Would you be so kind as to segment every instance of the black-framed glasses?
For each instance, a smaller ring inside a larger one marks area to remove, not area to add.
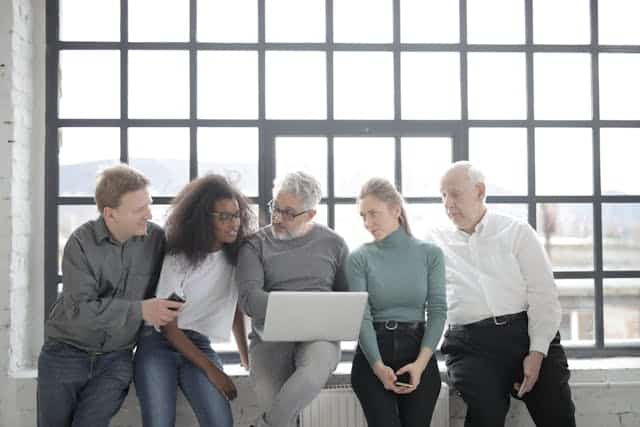
[[[210,214],[214,216],[222,223],[227,223],[235,219],[240,219],[241,217],[241,213],[242,212],[238,211],[234,213],[224,212],[218,212],[214,211]]]
[[[281,209],[275,204],[273,200],[272,200],[267,203],[268,210],[271,216],[272,217],[278,214],[283,221],[288,222],[295,220],[295,218],[306,213],[310,211],[311,209],[304,210],[300,212],[296,213],[290,209]]]

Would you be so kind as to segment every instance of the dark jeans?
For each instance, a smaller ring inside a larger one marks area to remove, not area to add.
[[[178,388],[180,388],[192,407],[200,426],[213,427],[232,427],[233,423],[232,414],[229,402],[224,396],[211,382],[203,371],[188,360],[169,343],[163,335],[150,326],[145,326],[141,332],[135,357],[135,388],[140,402],[143,427],[174,427],[176,420],[176,401]],[[222,369],[222,362],[211,346],[209,339],[196,331],[182,330],[185,334],[218,368]]]
[[[48,340],[43,346],[38,362],[38,382],[37,387],[38,427],[108,427],[110,421],[120,408],[128,392],[133,372],[131,350],[116,351],[102,354],[92,354],[61,342]]]
[[[430,425],[431,420],[441,387],[441,381],[435,355],[432,357],[422,375],[419,386],[412,392],[408,394],[396,394],[385,389],[383,385],[374,373],[359,347],[352,363],[351,380],[352,386],[362,406],[369,427],[424,427]],[[411,331],[402,330],[388,331],[377,332],[378,345],[384,364],[396,370],[405,365],[414,361],[420,352],[423,328]]]
[[[451,384],[460,394],[468,406],[465,427],[503,427],[510,404],[510,396],[517,397],[513,387],[514,382],[520,383],[523,378],[523,361],[529,350],[528,319],[524,317],[504,325],[457,327],[447,330],[441,350],[446,356],[446,363]],[[574,407],[568,382],[570,374],[565,353],[558,333],[551,343],[541,366],[538,380],[533,389],[522,398],[536,425],[540,427],[575,427]]]

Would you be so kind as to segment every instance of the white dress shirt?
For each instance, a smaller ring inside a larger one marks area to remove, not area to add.
[[[527,311],[529,322],[530,351],[538,351],[546,355],[550,343],[558,330],[561,320],[561,309],[550,263],[536,233],[527,223],[513,217],[487,211],[471,235],[453,227],[433,229],[430,237],[441,247],[445,254],[448,310],[448,319],[451,324],[467,324],[491,317]]]
[[[178,328],[183,329],[193,330],[208,337],[211,342],[225,342],[229,340],[238,297],[238,292],[235,277],[235,268],[227,260],[221,249],[210,254],[195,269],[187,264],[183,256],[167,255],[164,260],[156,294],[160,298],[166,298],[174,291],[179,295],[183,296],[186,300],[178,316]]]

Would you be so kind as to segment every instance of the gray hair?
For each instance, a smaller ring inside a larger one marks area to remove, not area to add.
[[[372,196],[390,206],[398,206],[401,208],[400,219],[400,224],[409,235],[412,235],[410,229],[406,212],[404,205],[404,200],[402,195],[390,181],[385,178],[375,177],[366,181],[361,188],[358,199],[361,200],[368,196]]]
[[[297,171],[288,173],[282,177],[275,178],[273,191],[274,197],[278,194],[282,192],[290,193],[302,199],[305,211],[306,210],[315,208],[320,201],[322,196],[322,190],[320,184],[313,176],[301,171]]]
[[[483,185],[485,182],[485,177],[483,172],[478,168],[468,161],[458,161],[453,163],[449,169],[450,170],[462,168],[462,169],[466,170],[469,181],[472,186],[482,183]]]

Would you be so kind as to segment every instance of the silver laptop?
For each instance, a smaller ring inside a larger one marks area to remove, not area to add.
[[[357,340],[368,296],[368,292],[283,292],[275,291],[269,293],[264,328],[260,335],[264,341],[272,341]]]

